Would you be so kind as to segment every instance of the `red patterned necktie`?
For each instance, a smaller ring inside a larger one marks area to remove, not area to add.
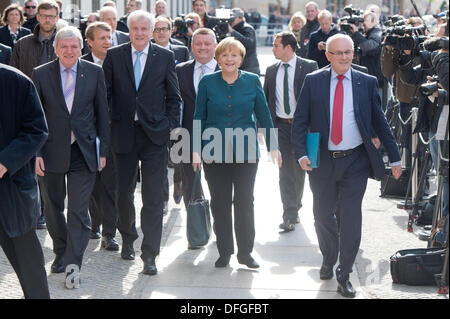
[[[331,140],[334,145],[338,145],[342,140],[342,136],[343,114],[343,99],[344,95],[343,86],[343,82],[342,82],[345,77],[344,75],[337,75],[338,83],[337,83],[334,97],[333,112],[332,122],[331,135]]]

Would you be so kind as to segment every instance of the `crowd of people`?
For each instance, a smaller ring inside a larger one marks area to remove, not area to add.
[[[202,193],[201,187],[191,196],[195,172],[203,170],[209,188],[219,257],[215,263],[216,268],[227,267],[234,252],[233,235],[237,240],[237,261],[251,268],[261,267],[252,256],[255,235],[253,194],[260,150],[258,144],[265,141],[267,148],[279,168],[279,186],[283,207],[281,229],[286,232],[294,231],[300,220],[305,173],[309,173],[314,202],[313,213],[323,262],[319,272],[322,280],[333,279],[335,264],[339,294],[354,298],[355,292],[349,280],[361,238],[361,205],[368,177],[383,178],[386,169],[379,148],[381,141],[395,178],[401,175],[401,158],[396,141],[382,111],[381,102],[386,79],[399,70],[384,66],[394,50],[382,46],[379,8],[369,5],[360,27],[352,25],[346,35],[341,32],[341,21],[333,21],[333,15],[313,2],[306,3],[305,14],[295,12],[289,23],[289,30],[274,35],[272,51],[278,62],[267,68],[263,86],[258,78],[261,72],[256,51],[255,27],[246,21],[247,14],[241,8],[233,8],[226,29],[219,35],[217,19],[207,14],[207,0],[192,0],[192,13],[173,19],[167,16],[167,6],[164,0],[157,1],[152,13],[142,10],[141,0],[128,0],[126,16],[119,17],[114,1],[107,1],[99,11],[88,15],[78,28],[61,20],[61,5],[51,0],[25,1],[25,12],[14,3],[3,11],[0,33],[0,115],[0,191],[6,203],[0,206],[0,243],[17,274],[26,298],[49,298],[45,262],[35,229],[47,229],[53,243],[52,273],[65,273],[67,289],[79,287],[83,256],[90,239],[101,239],[102,249],[120,252],[124,260],[135,260],[134,242],[138,239],[134,201],[136,185],[140,182],[142,197],[141,221],[143,274],[157,275],[156,259],[160,251],[163,218],[169,201],[168,164],[174,168],[173,198],[178,205],[183,198],[185,207]],[[174,142],[170,135],[181,130],[188,131],[189,155],[180,163],[169,158],[169,151]],[[312,169],[306,142],[308,132],[319,132],[320,166]],[[227,133],[230,129],[245,132],[242,142]],[[442,51],[438,63],[448,63],[448,49]],[[117,229],[122,237],[122,245],[115,240]],[[261,137],[257,132],[257,127],[266,131]],[[411,95],[406,92],[404,104]]]

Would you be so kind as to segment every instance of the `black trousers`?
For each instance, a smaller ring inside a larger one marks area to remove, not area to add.
[[[95,182],[96,173],[90,171],[76,142],[71,145],[71,160],[69,171],[65,173],[54,173],[46,171],[42,179],[44,187],[42,189],[45,202],[44,208],[44,212],[47,222],[47,229],[53,241],[53,249],[55,254],[60,255],[64,254],[64,266],[74,264],[81,268],[84,253],[88,245],[90,232],[90,219],[88,211],[89,200],[93,190]],[[66,195],[66,176],[67,178],[67,195],[68,199],[67,222],[64,214],[65,208],[64,202]]]
[[[295,222],[298,216],[298,212],[302,206],[302,199],[304,187],[305,175],[305,171],[301,169],[300,165],[295,157],[294,150],[291,141],[291,132],[292,124],[278,121],[276,123],[278,130],[278,139],[281,155],[282,153],[283,164],[279,171],[279,185],[281,198],[283,206],[283,220],[288,221]]]
[[[350,155],[343,158],[333,159],[333,167],[332,174],[326,178],[320,179],[310,174],[310,184],[313,195],[313,210],[315,222],[315,228],[321,252],[323,256],[323,263],[328,266],[334,266],[339,256],[339,265],[336,270],[336,278],[341,281],[348,279],[358,252],[361,239],[362,215],[361,206],[363,197],[365,192],[370,171],[370,161],[363,146]],[[335,213],[337,207],[340,212],[340,226],[338,231]],[[321,156],[331,156],[328,154],[321,154]]]
[[[16,273],[26,299],[50,299],[44,258],[41,246],[34,229],[23,235],[15,238],[9,238],[0,223],[0,245]]]
[[[216,235],[218,252],[222,256],[234,254],[232,206],[234,204],[234,228],[238,250],[238,254],[243,256],[252,252],[254,244],[255,231],[254,222],[254,201],[253,192],[258,163],[216,163],[206,164],[205,162],[204,167],[205,175],[208,185],[211,197],[211,209],[214,220],[214,227]]]
[[[135,215],[134,196],[139,160],[141,163],[141,190],[143,206],[141,212],[141,227],[144,236],[141,248],[142,253],[141,258],[144,259],[159,255],[162,232],[163,212],[163,193],[165,173],[165,168],[167,164],[167,145],[155,145],[147,136],[139,124],[135,124],[135,146],[130,153],[122,154],[114,152],[116,168],[116,183],[117,187],[116,196],[116,201],[118,213],[117,227],[125,244],[131,244],[139,237],[135,225]]]
[[[102,235],[113,237],[116,235],[117,212],[115,205],[115,194],[116,190],[115,167],[113,157],[109,156],[107,159],[107,163],[102,171],[96,173],[96,179],[94,189],[91,196],[89,204],[89,211],[91,219],[92,230],[99,230],[101,224],[102,226]]]

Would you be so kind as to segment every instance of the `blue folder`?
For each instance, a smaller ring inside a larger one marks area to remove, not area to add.
[[[320,133],[316,132],[318,133],[307,133],[306,140],[307,155],[311,163],[310,166],[311,168],[315,168],[319,167],[320,159],[319,147],[320,137]]]

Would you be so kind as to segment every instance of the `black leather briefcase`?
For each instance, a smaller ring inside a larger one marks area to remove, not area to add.
[[[435,279],[435,275],[442,272],[446,251],[445,249],[439,248],[422,248],[418,249],[410,249],[397,251],[395,254],[390,257],[390,269],[393,282],[397,284],[416,285],[436,285]]]
[[[392,176],[391,168],[386,168],[384,177],[381,181],[381,187],[380,189],[381,193],[381,197],[405,198],[408,186],[410,170],[406,168],[402,168],[402,173],[401,177],[397,180]],[[411,193],[408,197],[411,198]]]

